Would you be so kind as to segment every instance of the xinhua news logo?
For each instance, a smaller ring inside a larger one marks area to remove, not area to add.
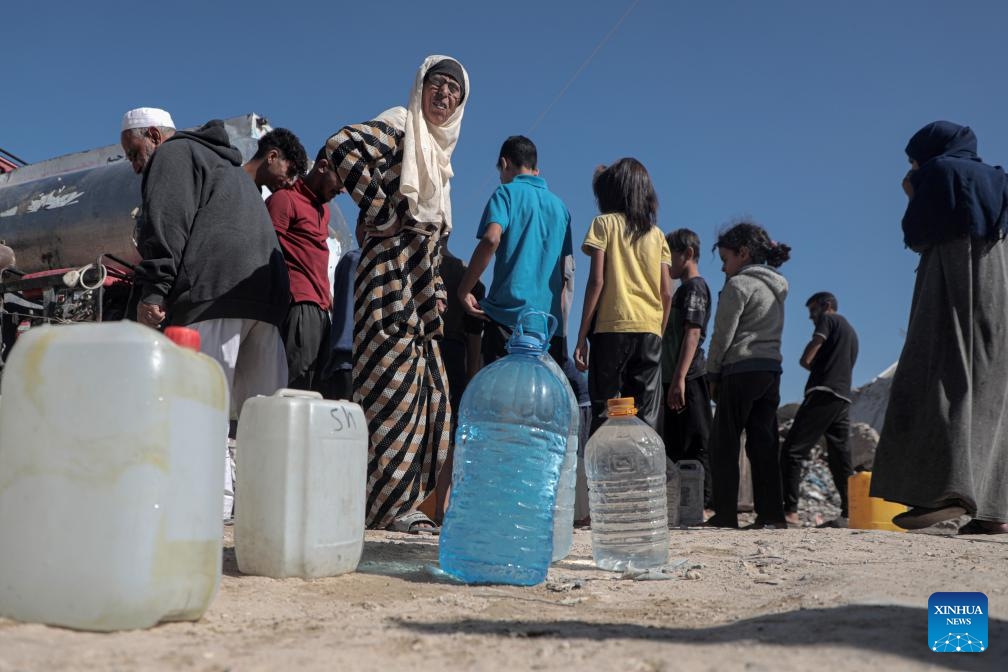
[[[936,592],[931,595],[928,602],[928,645],[933,652],[948,653],[979,653],[988,649],[988,597],[982,592]]]

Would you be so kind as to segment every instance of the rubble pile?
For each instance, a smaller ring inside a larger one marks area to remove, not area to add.
[[[813,448],[809,459],[803,465],[803,478],[799,487],[799,502],[798,513],[803,525],[814,526],[833,520],[840,515],[840,500],[826,458],[826,449],[824,440],[820,439]],[[851,427],[849,438],[853,465],[856,471],[870,469],[874,458],[875,447],[878,441],[878,433],[866,423],[854,423]],[[779,435],[782,446],[793,423],[793,410],[788,406],[782,407],[781,414],[786,418],[779,421]],[[792,417],[787,417],[789,410]]]

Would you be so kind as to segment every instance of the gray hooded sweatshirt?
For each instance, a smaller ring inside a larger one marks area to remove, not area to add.
[[[241,166],[241,153],[231,145],[223,121],[213,120],[196,131],[180,131],[157,148],[148,163],[142,179],[143,215],[139,227],[137,245],[143,260],[135,270],[141,301],[166,307],[169,325],[185,325],[204,320],[227,318],[253,319],[279,325],[286,316],[290,301],[288,272],[273,225],[257,187]]]
[[[781,372],[781,337],[784,321],[784,303],[788,290],[788,284],[784,276],[770,266],[750,264],[727,281],[720,293],[715,318],[714,329],[709,349],[707,366],[709,380],[718,381],[722,376],[735,373],[762,371]]]

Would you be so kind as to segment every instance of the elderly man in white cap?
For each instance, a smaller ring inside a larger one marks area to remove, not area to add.
[[[158,108],[142,107],[127,112],[123,118],[120,140],[127,158],[137,174],[142,173],[150,158],[156,148],[175,133],[175,126],[170,114],[166,111]]]
[[[142,174],[142,206],[137,235],[137,247],[142,260],[134,273],[138,297],[137,320],[150,326],[186,326],[200,332],[201,350],[222,365],[231,391],[231,419],[236,422],[243,401],[258,394],[270,394],[287,384],[287,361],[279,329],[287,313],[290,297],[287,267],[270,218],[257,187],[242,168],[241,153],[232,146],[222,120],[214,120],[195,130],[174,132],[172,118],[162,110],[139,108],[124,115],[121,143],[135,170]]]

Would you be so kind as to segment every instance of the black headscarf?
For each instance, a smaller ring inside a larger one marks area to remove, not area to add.
[[[1008,234],[1008,179],[1001,167],[984,164],[977,154],[977,138],[970,128],[946,121],[938,121],[927,125],[913,135],[906,147],[906,154],[920,166],[910,177],[914,195],[908,204],[902,223],[906,246],[919,251],[928,246],[967,236],[990,241],[1000,240]]]

